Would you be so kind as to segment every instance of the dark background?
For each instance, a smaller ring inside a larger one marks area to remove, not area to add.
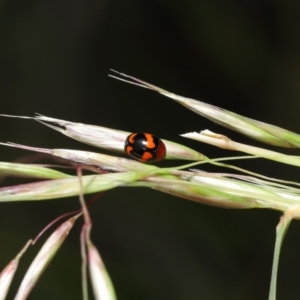
[[[130,131],[148,131],[167,139],[185,144],[211,157],[225,156],[232,153],[178,137],[182,133],[207,129],[227,135],[237,141],[261,145],[212,123],[187,110],[171,100],[153,92],[122,83],[107,76],[110,68],[135,76],[180,95],[202,100],[249,117],[271,123],[296,132],[300,132],[299,117],[300,74],[299,50],[300,8],[295,1],[190,1],[52,1],[0,1],[0,94],[1,114],[33,116],[37,112],[47,116]],[[227,210],[205,206],[147,189],[119,188],[103,195],[91,208],[93,223],[92,237],[100,252],[113,281],[119,300],[146,299],[267,299],[275,237],[275,228],[280,216],[280,212],[265,210]],[[14,257],[29,238],[33,238],[45,225],[62,213],[79,207],[77,198],[48,201],[15,203],[2,203],[0,211],[0,270]],[[81,225],[79,221],[28,299],[81,299],[79,234]],[[0,142],[10,141],[38,147],[98,150],[71,140],[33,121],[16,119],[0,118]],[[278,299],[299,299],[300,291],[300,222],[294,221],[286,237],[282,251],[278,282]],[[294,167],[282,166],[273,162],[242,162],[243,167],[275,177],[299,181],[299,171]],[[30,248],[21,261],[13,290],[17,288],[26,268],[42,244],[41,240],[36,247]],[[25,151],[1,147],[1,161],[11,161],[31,153]],[[173,166],[183,163],[174,161],[159,164]]]

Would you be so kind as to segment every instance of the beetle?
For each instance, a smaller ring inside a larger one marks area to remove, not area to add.
[[[131,133],[126,139],[124,148],[126,153],[131,157],[141,162],[156,162],[161,161],[165,157],[166,153],[166,147],[162,140],[156,136],[152,134],[148,133],[143,133],[139,132],[137,133]]]

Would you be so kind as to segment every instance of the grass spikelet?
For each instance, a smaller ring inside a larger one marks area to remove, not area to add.
[[[163,89],[131,76],[112,70],[113,72],[117,73],[120,77],[109,75],[111,77],[155,91],[174,100],[180,104],[215,123],[238,132],[253,139],[272,145],[277,146],[291,148],[300,148],[300,135],[273,125],[252,119],[204,102],[185,97],[180,96]],[[127,80],[122,78],[129,78]]]
[[[30,241],[32,240],[28,241],[24,247],[20,252],[4,269],[0,274],[0,300],[4,300],[5,299],[10,287],[11,283],[19,264],[19,262],[22,256],[29,246],[31,245],[32,241]]]
[[[77,170],[76,174],[70,175],[49,166],[0,162],[0,176],[30,177],[36,180],[30,183],[0,188],[0,202],[15,201],[33,201],[74,196],[79,196],[84,222],[81,234],[82,264],[82,287],[84,300],[88,298],[87,277],[87,266],[89,268],[95,299],[116,300],[113,287],[99,252],[90,237],[92,224],[83,195],[107,191],[119,187],[145,187],[203,204],[225,208],[243,209],[260,208],[277,210],[283,212],[283,216],[277,227],[269,300],[275,300],[279,257],[282,244],[291,220],[300,218],[300,184],[268,177],[242,169],[232,164],[235,159],[266,159],[298,167],[300,166],[299,156],[288,155],[266,149],[243,144],[231,140],[223,135],[206,130],[199,133],[191,132],[182,136],[228,150],[246,153],[251,156],[217,158],[213,159],[188,147],[163,139],[167,149],[166,159],[193,161],[186,165],[161,168],[113,155],[105,155],[100,153],[65,149],[49,149],[10,143],[0,143],[4,146],[42,153],[66,160]],[[133,77],[118,73],[127,79],[119,79],[160,93],[176,101],[185,107],[214,122],[243,134],[251,138],[269,144],[289,148],[300,147],[300,135],[269,124],[254,120],[197,100],[179,96]],[[20,117],[26,119],[33,119],[67,136],[84,143],[117,153],[124,154],[124,142],[129,132],[99,126],[77,123],[39,115],[32,118]],[[33,262],[21,285],[16,299],[20,299],[29,293],[61,244],[75,221],[75,216],[53,233]],[[239,171],[239,174],[225,172],[209,173],[195,169],[198,165],[209,164],[219,167]],[[7,285],[2,283],[0,275],[0,291],[5,294]],[[94,172],[91,176],[80,174],[84,168]],[[13,262],[3,274],[11,274],[10,268],[17,266]]]
[[[47,240],[33,261],[24,277],[22,282],[14,299],[19,300],[25,299],[35,285],[42,274],[64,241],[79,215],[73,217],[66,221],[56,229],[53,233]]]

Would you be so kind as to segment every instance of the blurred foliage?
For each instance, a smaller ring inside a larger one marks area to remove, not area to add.
[[[0,87],[1,113],[32,116],[36,112],[56,118],[132,131],[148,131],[167,139],[182,142],[210,157],[225,156],[231,153],[179,138],[180,133],[208,128],[243,142],[253,143],[247,139],[202,119],[161,95],[122,83],[107,77],[110,68],[138,77],[180,95],[203,100],[247,116],[300,132],[298,119],[300,86],[299,34],[300,24],[298,3],[293,1],[278,2],[266,1],[209,0],[199,1],[89,1],[19,1],[0,1]],[[279,219],[278,212],[257,210],[237,211],[207,207],[144,189],[121,188],[106,193],[90,208],[94,222],[93,238],[101,253],[114,283],[119,300],[152,299],[232,299],[267,299],[276,225]],[[33,237],[49,222],[60,214],[80,206],[76,198],[34,203],[1,203],[0,218],[0,246],[0,269],[4,267],[29,238]],[[79,224],[70,235],[29,299],[81,299],[80,282]],[[62,136],[32,121],[0,118],[0,140],[26,144],[31,146],[96,150]],[[288,233],[280,260],[278,299],[298,299],[300,294],[298,282],[300,264],[298,239],[300,223],[294,221]],[[245,162],[240,165],[274,177],[299,181],[299,171],[295,168],[268,162],[253,163]],[[31,153],[23,151],[1,147],[1,161],[11,161]],[[18,279],[37,250],[34,246],[22,259]],[[6,180],[3,185],[17,182]]]

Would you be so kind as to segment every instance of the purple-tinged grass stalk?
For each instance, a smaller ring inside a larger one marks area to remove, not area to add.
[[[31,264],[26,273],[22,281],[20,286],[14,299],[17,300],[21,300],[26,299],[29,294],[52,259],[68,235],[75,222],[81,214],[80,213],[66,221],[57,228],[47,240]]]
[[[19,262],[19,261],[24,253],[27,249],[32,243],[32,240],[29,240],[23,248],[19,253],[4,269],[0,274],[0,300],[4,300],[5,299],[10,287],[13,278],[18,266]]]
[[[82,174],[82,170],[80,166],[77,169],[78,180],[79,178],[80,191],[79,198],[82,209],[84,220],[84,224],[82,228],[81,235],[81,239],[82,267],[82,283],[83,299],[88,300],[87,275],[87,263],[89,267],[91,281],[95,299],[98,300],[116,300],[116,296],[112,282],[106,269],[99,253],[97,249],[92,242],[90,237],[92,226],[92,221],[90,217],[88,209],[84,200],[83,189]]]

